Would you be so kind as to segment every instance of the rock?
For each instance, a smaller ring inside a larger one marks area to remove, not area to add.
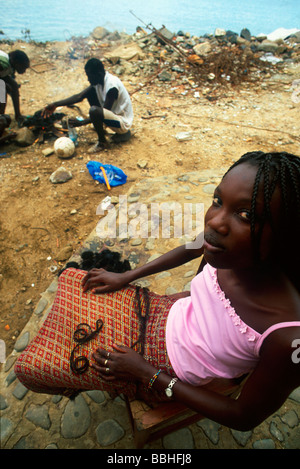
[[[232,31],[228,30],[227,32],[226,30],[226,35],[227,41],[231,43],[232,44],[237,44],[237,40],[238,34]]]
[[[78,395],[74,400],[70,400],[67,404],[64,413],[62,417],[61,426],[61,432],[63,437],[69,439],[78,438],[86,433],[90,425],[91,421],[91,417],[90,410],[85,400],[82,395]]]
[[[14,141],[15,141],[16,144],[22,147],[24,147],[29,146],[33,144],[35,140],[35,137],[33,133],[29,128],[25,127],[24,127],[17,131],[17,136]]]
[[[100,26],[95,28],[94,29],[91,34],[92,37],[97,40],[101,40],[106,36],[110,33],[109,32],[106,28]]]
[[[48,407],[45,405],[30,405],[30,406],[26,412],[25,415],[26,418],[37,426],[38,426],[48,431],[51,425],[51,420],[50,422]]]
[[[273,440],[271,439],[263,439],[261,440],[255,441],[252,446],[253,446],[254,449],[275,449],[275,444]]]
[[[62,166],[52,173],[50,177],[50,180],[53,184],[64,183],[73,178],[72,173]]]
[[[242,30],[240,34],[240,38],[241,36],[242,38],[248,40],[246,41],[250,41],[251,39],[251,35],[250,31],[246,28],[242,29]]]
[[[46,157],[47,157],[54,153],[54,148],[47,148],[43,150],[42,149],[42,154]]]
[[[171,450],[180,448],[181,449],[193,449],[195,448],[194,441],[192,433],[189,428],[183,428],[168,435],[163,438],[163,447],[166,449],[171,449]]]
[[[220,28],[216,28],[214,35],[216,38],[220,37],[224,37],[226,35],[226,31],[225,30]]]
[[[184,141],[190,140],[192,139],[192,135],[191,132],[181,132],[177,134],[176,133],[176,138],[179,142]]]
[[[73,247],[70,245],[67,246],[60,250],[56,257],[56,260],[59,261],[64,261],[70,258],[73,252]]]
[[[193,47],[195,54],[199,56],[208,54],[211,52],[212,48],[211,44],[209,42],[205,42],[203,43],[197,44],[197,45]]]
[[[258,46],[258,51],[269,52],[274,53],[277,51],[278,47],[278,45],[274,42],[267,40],[263,40]]]
[[[160,34],[166,38],[168,40],[172,40],[174,33],[173,33],[166,28],[164,27],[159,30],[158,30]],[[164,45],[166,42],[159,36],[157,36],[157,39],[159,43]]]
[[[201,427],[205,434],[210,440],[212,443],[216,445],[219,441],[219,431],[222,427],[217,423],[213,421],[208,419],[203,419],[205,420],[198,421],[197,424],[200,428]]]
[[[168,72],[165,70],[161,72],[158,76],[159,80],[162,81],[171,81],[172,79],[172,74]]]
[[[99,424],[96,430],[97,439],[99,444],[104,447],[108,446],[114,443],[123,437],[125,433],[122,427],[115,420],[111,419],[109,419]]]
[[[28,331],[26,332],[20,336],[16,342],[14,347],[17,352],[20,352],[24,350],[27,346],[29,342],[30,337],[30,333]]]
[[[145,169],[147,167],[148,163],[146,160],[144,160],[140,159],[139,161],[138,159],[137,166],[140,167],[141,169]]]
[[[143,59],[145,55],[142,49],[135,43],[130,43],[118,47],[111,51],[104,54],[105,58],[110,61],[114,64],[118,63],[120,59],[123,60],[139,59]]]

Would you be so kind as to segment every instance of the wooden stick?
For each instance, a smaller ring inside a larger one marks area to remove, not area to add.
[[[100,168],[103,174],[108,190],[111,190],[111,188],[106,174],[105,169],[101,166]]]

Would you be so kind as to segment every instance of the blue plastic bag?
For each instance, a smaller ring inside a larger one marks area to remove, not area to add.
[[[95,161],[89,161],[86,166],[91,176],[96,180],[101,183],[105,184],[105,180],[101,168],[102,166],[104,169],[110,185],[112,187],[124,184],[127,180],[127,175],[119,168],[109,164],[103,164],[99,162]]]

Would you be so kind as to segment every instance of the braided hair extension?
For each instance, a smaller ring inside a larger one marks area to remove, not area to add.
[[[276,253],[280,261],[280,265],[300,292],[299,267],[300,269],[300,246],[299,242],[300,238],[300,157],[286,152],[277,152],[265,153],[261,151],[247,152],[229,168],[225,175],[232,169],[238,165],[243,163],[247,163],[258,168],[253,188],[250,215],[251,235],[255,259],[259,264],[260,260],[260,243],[263,230],[265,223],[269,223],[278,243],[278,253]],[[281,215],[282,217],[280,225],[276,230],[271,212],[271,201],[276,187],[280,189],[281,203]],[[263,213],[258,221],[256,210],[256,204],[259,188],[262,184],[263,196],[264,200]],[[295,241],[294,246],[296,250],[292,259],[290,254],[285,252],[285,245],[291,237]],[[257,222],[259,222],[257,231]]]

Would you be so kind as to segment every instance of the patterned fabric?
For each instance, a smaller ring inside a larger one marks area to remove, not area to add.
[[[138,304],[135,286],[129,286],[119,291],[100,295],[95,295],[89,292],[83,293],[80,283],[87,272],[71,268],[64,271],[59,278],[57,293],[50,312],[37,335],[20,356],[15,365],[15,372],[20,381],[28,388],[36,392],[69,395],[72,391],[98,389],[107,391],[113,396],[123,393],[133,398],[143,390],[137,388],[136,383],[122,382],[107,383],[101,380],[95,370],[89,366],[87,371],[79,375],[72,371],[70,365],[70,356],[76,345],[74,338],[74,333],[80,323],[86,323],[92,330],[96,330],[96,323],[100,318],[103,322],[103,327],[90,342],[77,346],[75,356],[85,356],[90,362],[92,353],[98,347],[111,351],[114,343],[133,347],[140,337],[141,325],[138,315]],[[165,331],[168,313],[174,301],[170,300],[167,296],[160,296],[149,292],[149,315],[145,331],[144,358],[156,367],[173,376],[174,374],[166,352]],[[145,315],[146,306],[145,297],[140,294],[142,315]]]

